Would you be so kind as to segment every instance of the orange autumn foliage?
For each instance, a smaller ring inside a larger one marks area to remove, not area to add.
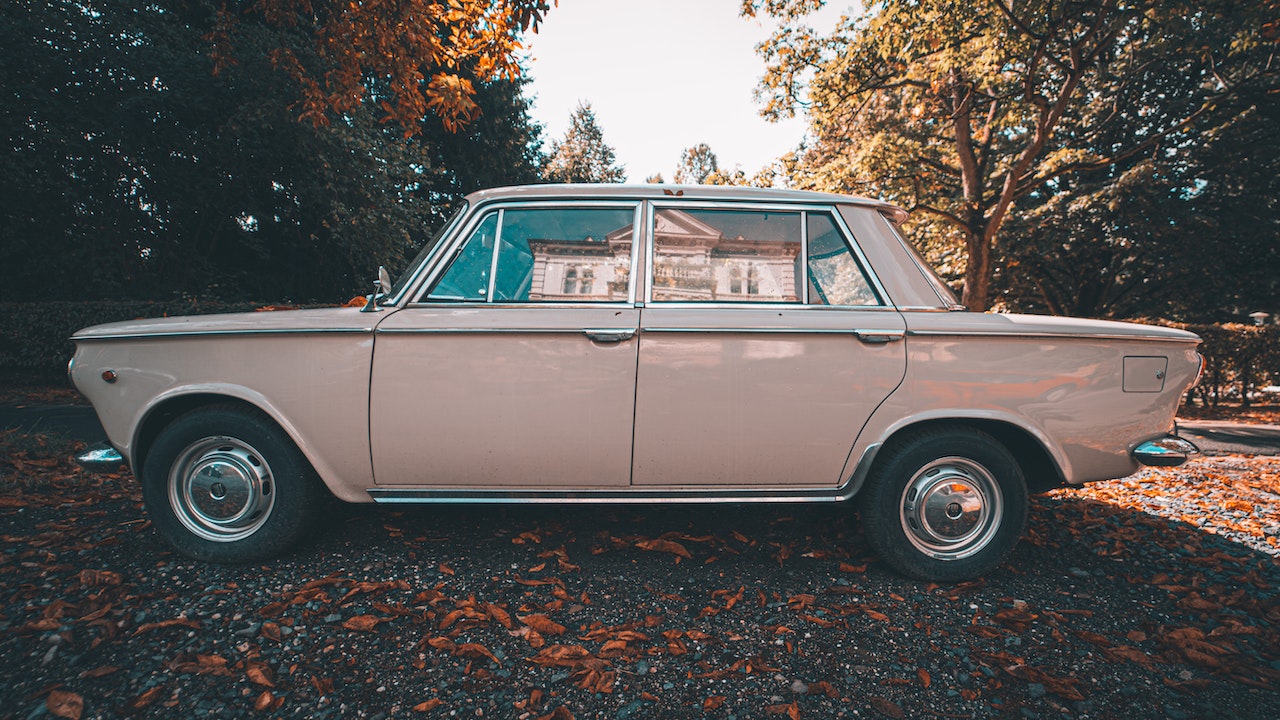
[[[524,31],[536,31],[552,0],[406,0],[354,3],[335,0],[257,0],[242,16],[223,8],[216,30],[209,34],[217,73],[236,62],[236,27],[250,17],[273,27],[304,31],[314,38],[313,56],[303,56],[284,46],[269,52],[273,66],[296,79],[301,91],[300,118],[325,125],[332,115],[346,114],[365,102],[377,103],[385,122],[401,125],[407,138],[417,132],[419,121],[434,114],[451,132],[479,117],[473,81],[514,80],[522,74],[518,55]]]

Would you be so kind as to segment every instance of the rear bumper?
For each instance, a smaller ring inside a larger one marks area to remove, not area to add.
[[[1131,451],[1131,456],[1138,462],[1144,465],[1158,467],[1171,467],[1181,465],[1191,457],[1200,453],[1199,448],[1191,442],[1173,434],[1169,434],[1164,437],[1142,443]]]

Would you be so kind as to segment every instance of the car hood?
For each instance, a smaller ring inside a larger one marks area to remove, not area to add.
[[[72,341],[82,341],[200,335],[219,335],[285,333],[371,332],[382,314],[363,313],[357,308],[339,307],[335,308],[188,316],[135,320],[97,325],[80,330],[71,337]]]

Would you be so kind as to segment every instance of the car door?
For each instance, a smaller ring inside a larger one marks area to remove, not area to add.
[[[413,302],[386,318],[377,328],[370,394],[370,428],[375,480],[378,485],[471,488],[617,487],[629,484],[638,329],[631,270],[640,208],[637,203],[546,204],[529,202],[493,206],[476,214]]]
[[[876,407],[898,386],[905,373],[904,321],[866,266],[838,215],[827,208],[809,208],[682,204],[654,203],[648,217],[650,243],[648,295],[641,319],[632,483],[637,486],[834,487],[842,482],[841,472],[858,433]]]

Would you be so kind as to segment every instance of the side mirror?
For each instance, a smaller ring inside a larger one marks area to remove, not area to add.
[[[360,312],[376,312],[380,310],[379,301],[391,290],[392,282],[388,272],[384,266],[379,266],[378,272],[378,276],[375,282],[374,292],[367,297],[367,302]]]

